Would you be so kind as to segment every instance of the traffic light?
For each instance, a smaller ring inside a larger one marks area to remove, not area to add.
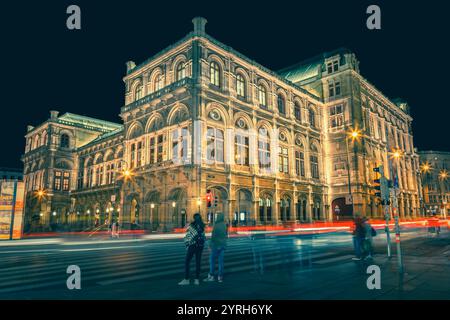
[[[207,190],[206,196],[206,200],[207,208],[210,208],[212,205],[212,194],[210,190]]]
[[[214,198],[214,205],[212,205],[216,208],[218,205],[218,198],[216,195]]]
[[[391,182],[391,181],[387,179],[384,175],[384,171],[382,165],[379,166],[374,168],[373,171],[378,173],[381,176],[378,178],[373,180],[374,184],[374,189],[376,190],[375,195],[379,199],[383,206],[384,205],[389,205],[390,201],[389,196],[390,196],[389,189]]]
[[[380,178],[378,178],[373,180],[375,192],[375,196],[381,200],[381,194],[382,196],[381,189],[381,177],[383,177],[383,166],[381,166],[373,168],[373,171],[379,174],[380,174]]]

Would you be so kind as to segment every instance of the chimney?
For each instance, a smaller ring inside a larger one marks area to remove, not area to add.
[[[131,70],[136,67],[136,65],[134,61],[127,61],[126,64],[127,73]]]
[[[204,35],[205,33],[205,26],[207,22],[208,21],[204,18],[202,17],[196,17],[192,19],[192,22],[194,26],[194,33],[201,35]]]
[[[50,119],[57,119],[58,115],[59,115],[59,111],[55,111],[54,110],[50,111]]]

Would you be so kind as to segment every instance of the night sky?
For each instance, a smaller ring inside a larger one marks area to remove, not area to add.
[[[427,1],[427,6],[413,1],[293,1],[289,2],[241,1],[235,3],[230,1],[160,1],[156,4],[152,1],[28,1],[11,4],[1,3],[0,14],[2,77],[1,167],[22,167],[20,159],[24,149],[26,128],[28,124],[37,125],[49,118],[49,110],[75,113],[112,121],[120,122],[119,113],[124,101],[124,85],[122,79],[125,73],[125,61],[132,60],[139,63],[182,38],[192,29],[191,19],[195,16],[204,16],[208,21],[206,28],[207,33],[271,70],[277,70],[338,47],[347,47],[356,53],[362,75],[390,98],[401,97],[409,103],[413,118],[414,141],[419,150],[435,150],[450,151],[448,99],[450,66],[447,49],[449,29],[448,12],[442,1]],[[82,14],[82,28],[79,32],[66,29],[66,8],[71,4],[79,4]],[[366,28],[366,7],[371,4],[379,4],[382,14],[382,30],[371,31]]]

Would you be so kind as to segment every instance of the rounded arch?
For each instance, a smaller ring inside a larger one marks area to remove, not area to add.
[[[216,54],[210,54],[208,57],[207,62],[208,60],[208,67],[212,61],[218,63],[222,76],[225,69],[225,64],[222,58]]]
[[[180,123],[185,121],[189,119],[190,115],[189,113],[189,109],[183,104],[177,104],[171,109],[167,118],[167,123],[168,125],[172,125]]]
[[[245,125],[246,125],[248,129],[253,129],[253,122],[250,116],[247,114],[243,112],[238,112],[233,115],[233,122],[235,126],[236,127],[240,128],[237,124],[238,120],[242,119],[245,121]]]
[[[172,64],[172,68],[173,82],[181,80],[183,78],[188,76],[187,71],[187,59],[186,55],[181,53],[182,54],[178,54],[174,59]],[[184,75],[182,75],[179,79],[179,74],[178,76],[180,65],[183,65],[184,69]]]
[[[94,160],[93,164],[95,164],[93,165],[99,164],[103,162],[103,153],[99,152],[96,155],[95,153]]]
[[[307,146],[306,139],[306,137],[301,134],[296,134],[295,137],[295,141],[294,141],[296,146],[300,148],[305,149],[305,146]]]
[[[123,145],[119,145],[116,150],[114,156],[115,159],[121,159],[123,156]]]
[[[320,153],[321,148],[320,147],[320,142],[319,142],[316,140],[311,140],[309,150],[314,153]]]
[[[148,133],[156,131],[162,128],[164,122],[163,117],[160,113],[156,112],[157,113],[152,114],[147,121],[145,129],[145,133]]]
[[[85,168],[91,166],[92,166],[93,162],[93,160],[92,156],[89,156],[85,158],[84,162],[84,166]]]
[[[250,88],[250,82],[251,84],[250,78],[247,71],[243,68],[239,66],[235,68],[235,74],[236,80],[235,78],[236,93],[238,93],[238,89],[237,87],[238,81],[237,83],[238,77],[242,77],[242,78],[244,82],[244,92],[243,96],[246,97],[248,96],[251,91]]]
[[[150,74],[148,84],[150,86],[149,91],[152,92],[159,91],[157,90],[161,89],[159,81],[161,81],[164,83],[164,74],[163,69],[159,66],[152,70],[152,71]],[[162,81],[161,78],[160,77],[162,77]]]
[[[207,186],[206,190],[214,190],[219,192],[220,193],[219,197],[224,200],[230,199],[229,198],[229,193],[228,189],[224,186],[217,184],[214,184]]]
[[[41,140],[40,135],[41,134],[36,134],[34,137],[33,143],[33,147],[32,149],[38,148],[40,145]]]
[[[268,83],[265,79],[260,78],[257,82],[257,88],[258,96],[257,96],[259,104],[265,107],[266,108],[270,108],[270,87]]]
[[[104,160],[105,162],[112,161],[114,158],[114,150],[110,148],[111,149],[106,150],[104,154]]]
[[[147,203],[159,203],[160,201],[160,195],[159,191],[155,190],[152,190],[147,192],[144,198],[144,202]]]
[[[139,121],[135,121],[135,122],[131,124],[129,128],[126,137],[127,135],[127,140],[135,139],[136,138],[142,135],[144,131],[142,125]]]
[[[291,132],[284,127],[280,127],[278,128],[279,134],[279,140],[280,140],[284,143],[286,143],[290,145],[293,143],[292,138]],[[283,135],[287,138],[286,139],[285,141],[281,140],[281,134],[285,134]]]
[[[273,134],[273,129],[271,125],[268,121],[264,120],[259,120],[257,123],[256,127],[258,131],[258,135],[260,134],[260,130],[262,129],[267,131],[267,134],[269,138],[271,138]]]
[[[224,107],[220,104],[213,102],[212,103],[208,103],[206,107],[206,113],[209,117],[210,115],[210,113],[215,110],[216,111],[220,114],[221,118],[220,120],[216,120],[216,121],[221,122],[223,122],[225,126],[228,126],[230,121],[229,118],[228,113]]]
[[[143,83],[141,77],[137,77],[139,78],[134,79],[130,87],[130,90],[133,95],[133,99],[136,100],[142,97],[143,96],[137,97],[137,93],[136,91],[140,86],[142,91],[142,84]],[[141,96],[142,94],[142,92],[141,91]]]

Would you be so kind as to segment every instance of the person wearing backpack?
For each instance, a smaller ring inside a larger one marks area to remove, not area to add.
[[[223,282],[224,264],[224,253],[226,246],[227,239],[228,235],[227,230],[227,226],[225,222],[224,215],[223,213],[217,213],[216,219],[212,233],[210,241],[210,247],[211,251],[210,256],[210,271],[207,278],[204,279],[205,282],[211,282],[215,280],[214,276],[215,272],[215,268],[216,258],[218,261],[218,282]]]
[[[373,237],[377,235],[376,231],[375,230],[371,225],[368,218],[364,216],[363,221],[363,226],[365,231],[364,248],[365,260],[367,260],[372,259],[373,249]]]
[[[205,229],[205,225],[199,213],[194,213],[194,219],[188,228],[186,234],[184,238],[184,242],[186,246],[185,271],[185,277],[182,281],[177,284],[182,285],[190,285],[190,275],[189,271],[190,267],[190,263],[195,254],[196,270],[196,276],[194,281],[195,285],[199,285],[200,274],[201,270],[201,258],[206,239],[204,229]]]

